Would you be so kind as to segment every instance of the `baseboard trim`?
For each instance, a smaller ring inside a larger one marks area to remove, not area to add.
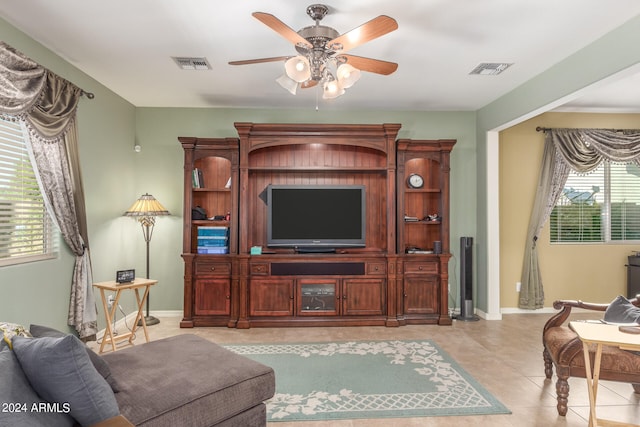
[[[150,314],[155,317],[183,317],[183,311],[181,310],[166,310],[158,311],[152,310]]]

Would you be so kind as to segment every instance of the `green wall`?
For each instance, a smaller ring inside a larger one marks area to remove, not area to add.
[[[238,137],[233,122],[342,123],[402,123],[399,138],[433,139],[442,138],[453,138],[459,140],[452,151],[451,208],[451,241],[455,242],[459,235],[475,235],[475,194],[473,190],[475,178],[475,113],[471,112],[351,112],[315,111],[311,106],[308,110],[211,109],[143,108],[137,109],[136,138],[143,150],[135,155],[137,193],[151,192],[175,216],[158,219],[151,247],[151,275],[161,281],[153,290],[152,309],[167,310],[181,310],[182,306],[183,269],[180,256],[182,248],[182,216],[183,184],[183,152],[177,136],[216,137]],[[143,265],[144,259],[139,257],[136,265]],[[110,278],[112,269],[106,268],[105,273]],[[457,245],[451,245],[457,258]],[[452,269],[451,278],[458,277]],[[456,264],[452,261],[451,268],[456,268]]]

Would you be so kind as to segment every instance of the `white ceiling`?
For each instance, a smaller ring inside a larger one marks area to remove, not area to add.
[[[313,23],[304,10],[313,1],[279,0],[264,1],[248,0],[226,2],[209,0],[55,0],[22,0],[0,2],[0,16],[137,107],[244,107],[315,108],[317,101],[321,109],[368,109],[436,111],[477,110],[547,69],[640,13],[640,2],[636,0],[482,0],[327,0],[330,12],[321,23],[344,33],[379,15],[388,15],[398,20],[398,30],[356,48],[348,53],[399,63],[398,71],[389,76],[367,73],[341,97],[330,101],[318,100],[316,89],[306,89],[294,97],[274,82],[284,69],[280,62],[235,66],[228,65],[229,61],[296,54],[293,45],[250,15],[253,11],[270,12],[296,31]],[[640,73],[585,94],[562,108],[640,112]],[[206,57],[213,68],[207,71],[179,70],[172,56]],[[468,75],[481,62],[515,63],[499,76]]]

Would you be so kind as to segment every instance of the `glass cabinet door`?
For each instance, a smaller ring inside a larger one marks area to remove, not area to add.
[[[298,283],[298,315],[319,316],[336,315],[338,314],[336,301],[338,297],[338,289],[337,281],[331,280],[300,280]]]

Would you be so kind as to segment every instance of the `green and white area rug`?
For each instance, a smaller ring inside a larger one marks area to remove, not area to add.
[[[458,365],[451,357],[430,340],[418,341],[369,341],[318,343],[233,345],[224,346],[233,351],[272,367],[276,374],[276,395],[266,403],[268,421],[328,420],[335,419],[408,417],[502,414],[511,412]]]

